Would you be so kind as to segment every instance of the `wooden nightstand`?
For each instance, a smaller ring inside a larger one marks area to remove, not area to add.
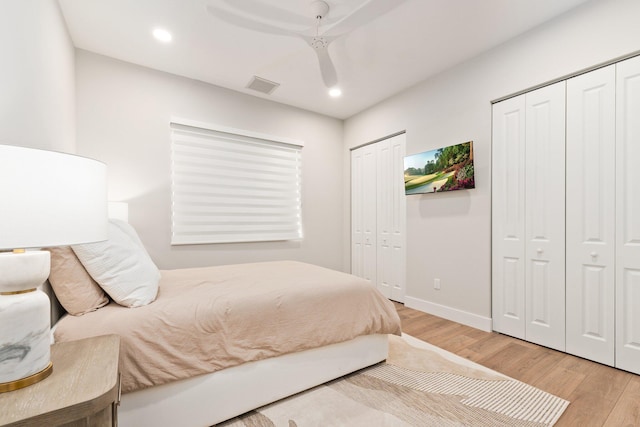
[[[53,373],[47,378],[26,388],[0,394],[0,426],[61,426],[67,427],[84,426],[117,426],[117,406],[119,402],[120,385],[118,368],[120,339],[114,334],[80,340],[54,344],[51,349],[51,359],[53,363]]]

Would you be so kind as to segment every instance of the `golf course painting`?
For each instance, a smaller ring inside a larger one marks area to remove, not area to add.
[[[449,146],[407,156],[404,159],[404,171],[405,195],[432,193],[475,188],[473,154],[473,141]]]

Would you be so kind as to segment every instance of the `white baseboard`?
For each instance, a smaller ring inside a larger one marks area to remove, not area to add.
[[[453,321],[488,332],[492,331],[492,319],[490,318],[467,312],[416,298],[412,297],[406,296],[404,301],[405,306],[414,309]]]

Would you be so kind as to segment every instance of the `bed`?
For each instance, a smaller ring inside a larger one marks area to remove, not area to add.
[[[394,306],[367,282],[351,275],[296,261],[268,262],[161,271],[153,301],[133,308],[111,301],[79,315],[64,315],[54,326],[54,339],[59,342],[106,334],[118,334],[121,338],[122,396],[118,422],[123,426],[210,426],[264,405],[384,360],[387,356],[387,334],[400,334],[399,319]],[[52,252],[52,286],[56,263]]]

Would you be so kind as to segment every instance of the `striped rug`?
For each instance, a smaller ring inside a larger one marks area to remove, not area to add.
[[[553,426],[570,402],[488,369],[407,335],[401,337],[390,336],[390,353],[387,361],[251,412],[220,425],[226,427],[313,427],[346,426],[350,427],[405,426],[528,426]]]

